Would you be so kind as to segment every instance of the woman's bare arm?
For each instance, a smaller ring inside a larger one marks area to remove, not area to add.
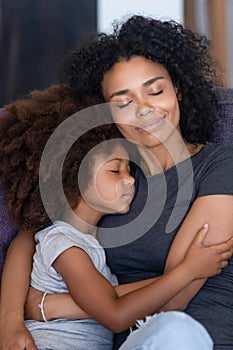
[[[195,235],[204,222],[210,222],[210,227],[205,243],[207,245],[225,241],[233,236],[233,219],[232,215],[233,209],[233,197],[228,195],[214,195],[202,197],[196,200],[193,205],[177,234],[169,253],[166,264],[165,273],[173,269],[184,257]],[[47,298],[45,305],[45,309],[50,319],[60,317],[81,318],[90,317],[86,314],[83,314],[79,307],[74,305],[75,303],[69,295],[59,296],[52,295]],[[204,284],[207,279],[200,279],[194,281],[174,298],[161,308],[162,310],[185,309],[190,300],[191,300]],[[30,304],[31,310],[36,310],[37,314],[36,320],[37,319],[41,320],[41,316],[36,306],[38,303]],[[129,284],[127,288],[133,288],[130,290],[125,290],[122,295],[138,288],[137,284]],[[59,298],[62,297],[63,308],[59,302]],[[119,286],[118,292],[120,292],[121,288],[126,288],[123,286]],[[144,284],[149,282],[140,281]]]
[[[84,319],[91,318],[91,316],[81,309],[78,305],[72,298],[70,294],[47,294],[44,303],[44,309],[47,321],[52,320],[57,318],[80,319]],[[43,320],[40,308],[37,306],[40,304],[43,294],[44,293],[40,291],[31,287],[30,287],[26,303],[25,312],[25,319],[32,319],[40,321],[44,321]],[[148,285],[149,284],[160,278],[161,277],[158,277],[131,283],[115,286],[114,288],[118,296],[124,295]]]
[[[1,293],[0,316],[0,350],[20,349],[35,350],[36,348],[32,337],[24,325],[24,306],[29,286],[32,263],[32,257],[35,249],[34,234],[31,232],[21,231],[12,242],[8,250],[7,256],[2,276]]]
[[[74,300],[89,314],[95,319],[113,331],[118,332],[126,329],[134,324],[136,320],[155,312],[168,300],[169,300],[192,281],[200,277],[211,276],[217,273],[218,269],[227,265],[227,260],[232,255],[233,241],[216,246],[212,246],[208,248],[204,247],[202,243],[207,229],[202,228],[192,243],[184,259],[171,271],[159,279],[143,287],[119,297],[112,286],[99,272],[94,266],[89,256],[82,250],[76,247],[72,247],[66,250],[54,260],[53,266],[62,276]]]
[[[208,245],[214,244],[225,241],[233,236],[233,196],[229,195],[212,195],[198,198],[194,203],[176,236],[169,252],[165,269],[165,273],[173,269],[184,257],[197,231],[197,228],[204,222],[208,222],[210,227],[204,243]],[[162,307],[162,310],[170,310],[175,309],[184,310],[187,306],[191,299],[195,296],[206,281],[206,279],[200,279],[195,281],[194,281],[175,297]]]

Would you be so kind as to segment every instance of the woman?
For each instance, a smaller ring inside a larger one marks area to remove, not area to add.
[[[206,221],[210,223],[210,229],[205,244],[219,243],[233,236],[232,212],[233,204],[232,146],[211,145],[207,143],[210,129],[215,120],[216,102],[212,88],[216,84],[215,73],[212,67],[206,38],[196,35],[173,22],[163,22],[134,15],[111,35],[99,35],[73,53],[67,63],[65,74],[76,95],[82,100],[87,96],[99,96],[103,101],[111,102],[113,118],[122,134],[136,144],[141,159],[140,164],[146,176],[138,169],[134,175],[138,184],[137,193],[130,212],[114,221],[113,217],[104,220],[102,226],[113,227],[118,226],[121,233],[124,227],[132,229],[132,238],[130,242],[105,243],[108,264],[121,283],[131,282],[160,275],[176,266],[183,258],[198,228]],[[180,309],[190,314],[204,325],[213,337],[216,349],[233,348],[232,324],[233,306],[232,296],[233,284],[233,263],[231,259],[228,267],[219,275],[213,278],[198,280],[192,283],[161,309],[165,310]],[[65,315],[56,303],[51,316]],[[30,243],[23,237],[18,246]],[[116,340],[116,349],[126,337]],[[67,299],[65,309],[73,311]],[[24,258],[24,265],[29,264],[29,258]],[[9,315],[8,320],[14,325]]]
[[[77,349],[113,350],[113,331],[126,330],[146,315],[152,314],[193,280],[214,275],[225,266],[232,254],[233,240],[216,246],[204,247],[202,241],[207,232],[208,225],[202,228],[192,243],[184,260],[174,270],[158,279],[152,279],[124,285],[118,285],[116,277],[108,268],[104,251],[96,238],[98,221],[105,215],[128,212],[134,196],[134,179],[130,174],[129,155],[127,149],[127,141],[123,138],[114,124],[106,124],[86,131],[88,113],[92,120],[98,118],[95,108],[87,109],[70,117],[70,109],[77,110],[77,105],[73,105],[69,88],[62,86],[53,86],[48,89],[31,93],[30,98],[13,102],[11,106],[11,112],[1,119],[0,168],[1,176],[0,180],[6,194],[10,214],[18,228],[37,231],[35,236],[36,246],[30,285],[45,293],[40,307],[45,322],[30,320],[24,321],[31,333],[38,349]],[[46,323],[46,313],[43,307],[47,294],[70,293],[79,305],[95,319],[56,319]],[[63,192],[59,188],[56,178],[64,158],[62,173]],[[83,132],[66,154],[68,144],[76,132]],[[212,349],[211,340],[208,347],[201,343],[195,349]],[[188,315],[185,323],[195,323]],[[207,336],[207,332],[199,326],[199,332]],[[173,318],[180,313],[165,313]],[[158,320],[165,317],[164,312],[159,319],[156,314],[157,327]],[[47,188],[44,195],[40,196],[43,188]],[[176,343],[175,339],[170,337],[170,343]],[[179,330],[174,333],[179,334]]]

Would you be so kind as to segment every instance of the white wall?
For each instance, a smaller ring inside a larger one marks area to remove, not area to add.
[[[156,18],[168,19],[173,19],[183,24],[183,0],[97,0],[98,21],[98,31],[111,31],[111,25],[114,20],[120,20],[125,17],[126,18],[133,14],[139,14]]]

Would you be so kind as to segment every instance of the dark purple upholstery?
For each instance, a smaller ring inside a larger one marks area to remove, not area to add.
[[[233,143],[233,89],[219,87],[215,87],[215,91],[219,99],[220,107],[218,114],[218,121],[214,127],[214,131],[209,141],[213,142],[222,143]],[[6,202],[2,191],[0,188],[0,282],[1,278],[2,269],[7,249],[11,241],[16,234],[16,230],[14,228],[9,222],[7,211]],[[0,115],[5,112],[0,109]]]
[[[10,243],[15,236],[17,232],[15,228],[10,224],[7,212],[7,206],[5,197],[3,191],[0,186],[0,283],[1,281],[2,271],[4,262],[5,260],[7,249]],[[4,109],[0,109],[0,118],[3,113],[4,113]]]
[[[15,236],[17,232],[13,226],[10,223],[8,219],[7,210],[6,200],[5,199],[4,194],[1,188],[0,189],[0,282],[1,280],[3,264],[5,260],[7,249],[11,241]]]
[[[215,91],[219,101],[220,109],[218,113],[218,118],[217,122],[214,126],[214,131],[209,141],[217,143],[233,143],[233,88],[229,88],[217,87],[216,86]]]

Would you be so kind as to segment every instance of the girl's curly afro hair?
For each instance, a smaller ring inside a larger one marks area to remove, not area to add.
[[[28,97],[5,106],[5,113],[0,119],[0,182],[6,194],[10,217],[15,227],[31,230],[37,230],[43,228],[51,223],[51,215],[47,215],[41,196],[39,182],[40,163],[44,148],[50,137],[58,126],[77,111],[89,109],[85,107],[97,104],[97,99],[89,99],[84,106],[75,100],[71,93],[70,88],[64,85],[56,85],[42,91],[33,91]],[[68,202],[72,209],[76,207],[81,194],[79,185],[78,174],[80,164],[88,152],[103,141],[121,136],[115,125],[111,123],[85,131],[72,145],[65,158],[62,170],[62,179],[63,189]],[[53,158],[42,170],[42,181],[53,183],[53,178],[58,170],[57,166],[64,154],[65,136],[59,142]],[[58,219],[64,206],[63,200],[52,185],[48,190],[47,196],[49,203],[47,203],[52,209],[53,219]],[[91,178],[91,171],[90,167],[93,159],[89,158],[83,186],[87,186]],[[111,147],[107,146],[102,150],[107,154],[111,153]],[[67,130],[66,139],[70,137],[72,130]]]
[[[141,16],[133,16],[121,25],[115,25],[113,34],[102,33],[90,36],[81,42],[78,48],[68,57],[61,70],[61,79],[69,85],[77,96],[81,99],[86,95],[99,97],[104,101],[101,84],[105,73],[121,60],[128,60],[134,56],[143,56],[148,59],[161,64],[166,68],[181,97],[179,103],[181,116],[180,121],[181,132],[185,140],[192,143],[205,143],[208,139],[215,119],[217,108],[217,101],[212,87],[219,83],[214,64],[209,53],[210,43],[205,36],[196,34],[174,21],[163,21]]]

